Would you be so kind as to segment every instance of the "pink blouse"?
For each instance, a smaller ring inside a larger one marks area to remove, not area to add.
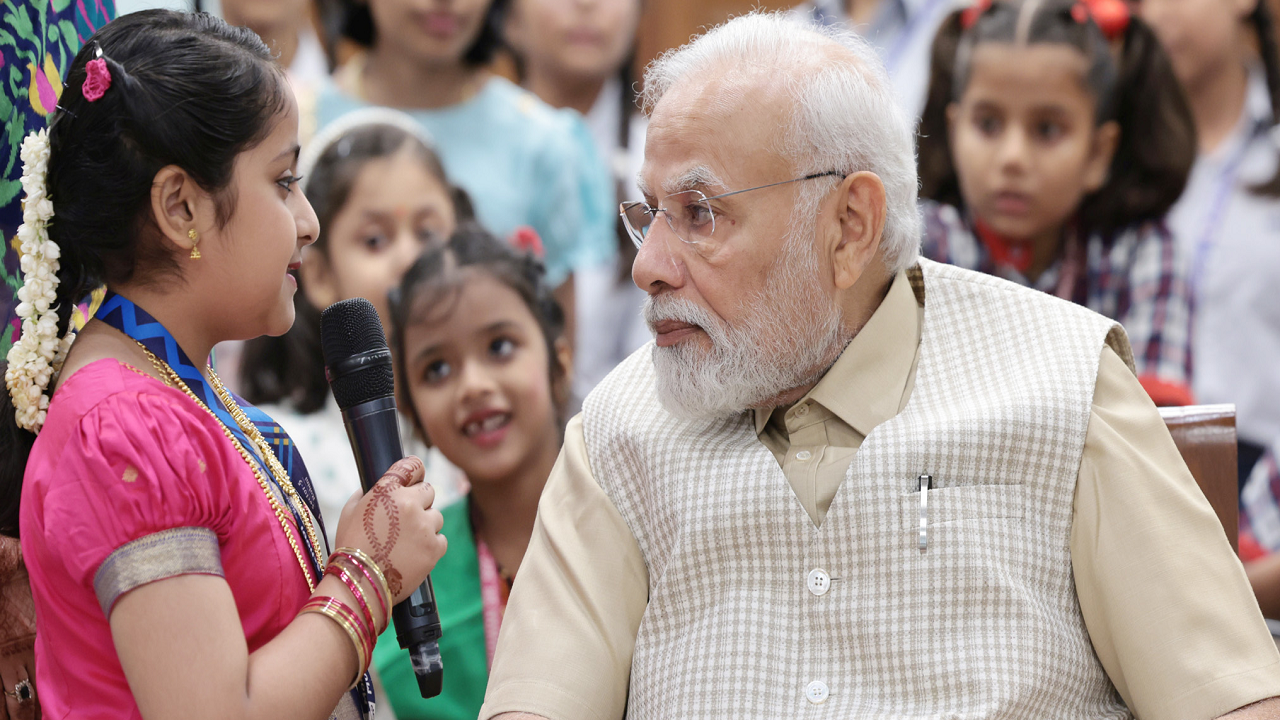
[[[309,595],[302,570],[257,480],[215,419],[182,392],[108,358],[83,367],[58,388],[25,470],[19,526],[37,614],[36,682],[45,718],[140,718],[115,650],[108,620],[111,606],[119,596],[147,582],[192,572],[224,576],[233,593],[250,653],[271,640],[293,619]]]

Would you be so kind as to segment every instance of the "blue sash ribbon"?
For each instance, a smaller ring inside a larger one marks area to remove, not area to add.
[[[170,367],[240,443],[289,512],[315,577],[322,578],[327,558],[317,558],[305,531],[307,521],[287,498],[267,463],[224,405],[213,388],[166,328],[146,311],[121,295],[109,291],[94,317],[138,342]],[[262,435],[268,445],[289,476],[295,491],[315,519],[327,554],[329,550],[317,498],[309,475],[296,446],[283,428],[264,412],[228,390],[233,399]],[[365,719],[373,716],[374,696],[370,677],[367,673],[351,694]]]

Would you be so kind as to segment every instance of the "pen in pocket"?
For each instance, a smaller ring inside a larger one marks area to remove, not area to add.
[[[918,547],[921,552],[925,552],[927,548],[927,533],[928,511],[927,507],[928,497],[928,492],[932,485],[932,479],[931,475],[925,474],[918,475],[920,503],[919,525],[918,536]]]

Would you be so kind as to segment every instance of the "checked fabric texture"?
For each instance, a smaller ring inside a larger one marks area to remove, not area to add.
[[[771,453],[757,439],[749,413],[718,421],[685,421],[667,414],[657,399],[650,350],[638,351],[605,380],[584,404],[584,430],[593,473],[636,537],[648,567],[650,600],[637,634],[628,705],[628,718],[1126,718],[1130,716],[1095,656],[1076,599],[1069,552],[1073,499],[1101,351],[1107,342],[1132,366],[1128,343],[1117,324],[1080,307],[993,277],[923,260],[910,273],[913,289],[925,308],[916,385],[904,412],[873,430],[862,445],[820,528],[812,525]],[[932,474],[927,551],[917,549],[918,475]],[[830,574],[830,589],[820,596],[807,589],[806,576],[816,568]],[[805,694],[815,680],[830,690],[816,705]]]

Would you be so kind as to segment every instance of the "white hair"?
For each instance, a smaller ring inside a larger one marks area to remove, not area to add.
[[[795,103],[779,144],[780,153],[791,162],[796,177],[835,170],[846,173],[866,171],[876,174],[884,185],[886,196],[886,217],[882,240],[883,260],[892,273],[914,265],[920,251],[921,221],[917,206],[918,181],[914,140],[914,124],[894,97],[887,73],[873,48],[852,31],[832,26],[804,25],[780,13],[755,12],[732,19],[681,47],[666,52],[647,67],[641,99],[647,113],[682,79],[729,68],[742,73],[756,72],[776,83]],[[795,211],[815,212],[821,198],[836,180],[805,182]]]

